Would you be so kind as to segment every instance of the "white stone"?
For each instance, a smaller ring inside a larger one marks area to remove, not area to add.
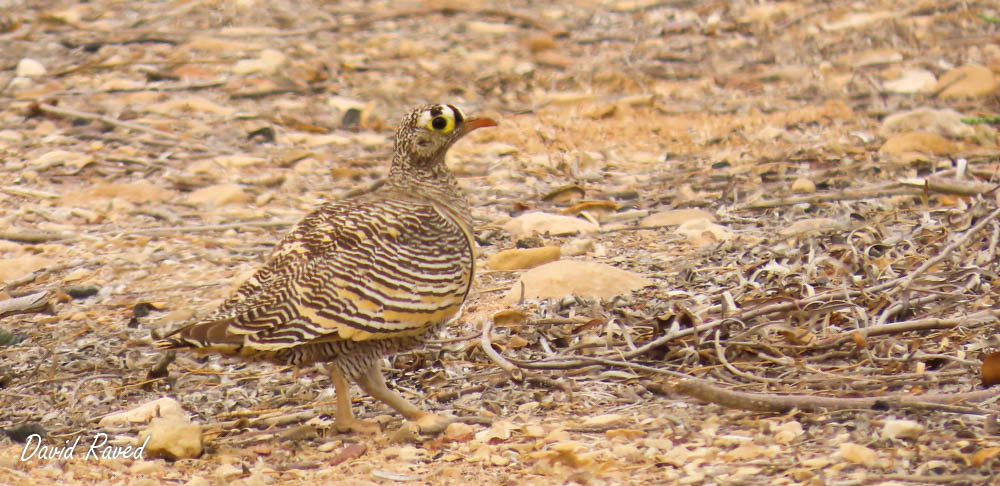
[[[23,58],[18,63],[16,69],[16,75],[20,77],[35,77],[45,75],[47,72],[46,68],[39,61],[29,58]]]
[[[882,431],[882,437],[892,439],[916,439],[925,431],[925,427],[919,423],[911,420],[887,420],[884,425]]]

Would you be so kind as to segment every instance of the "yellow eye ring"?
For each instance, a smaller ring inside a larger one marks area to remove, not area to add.
[[[454,118],[445,116],[435,116],[427,124],[427,130],[435,131],[443,134],[447,134],[453,131],[455,127],[455,122]]]

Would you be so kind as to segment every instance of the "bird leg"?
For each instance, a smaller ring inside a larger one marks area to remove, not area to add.
[[[389,389],[386,385],[381,369],[381,364],[377,361],[375,365],[367,369],[357,380],[361,388],[371,396],[387,404],[401,414],[407,419],[414,422],[423,434],[436,434],[441,432],[456,419],[424,411],[412,404],[399,394]]]
[[[364,434],[373,434],[381,431],[377,423],[365,421],[355,418],[352,411],[349,384],[346,380],[341,370],[334,363],[326,367],[335,389],[337,405],[335,417],[335,427],[338,432],[352,432]]]

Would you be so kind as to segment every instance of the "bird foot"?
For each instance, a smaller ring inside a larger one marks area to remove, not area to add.
[[[457,420],[457,418],[452,416],[447,416],[430,413],[427,413],[412,422],[418,427],[421,434],[430,435],[436,435],[444,431],[449,425]]]
[[[398,429],[391,435],[391,441],[398,443],[421,443],[430,436],[436,436],[445,430],[449,424],[457,420],[455,417],[438,415],[429,413],[425,413],[417,418],[408,420]]]
[[[374,422],[361,420],[353,417],[348,419],[340,418],[335,421],[334,427],[337,432],[344,433],[354,433],[368,435],[379,433],[381,430],[380,426]]]

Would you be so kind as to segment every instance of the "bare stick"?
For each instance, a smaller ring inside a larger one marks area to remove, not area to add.
[[[293,226],[294,222],[278,221],[258,221],[254,222],[244,222],[227,224],[194,226],[185,226],[154,228],[143,228],[132,230],[116,230],[97,233],[95,235],[105,235],[109,234],[122,235],[133,235],[137,234],[146,235],[170,235],[180,233],[190,233],[199,232],[222,231],[233,229],[258,228],[279,228]]]
[[[208,151],[208,148],[200,145],[187,143],[178,135],[160,130],[136,123],[118,120],[107,116],[66,108],[58,107],[43,103],[38,105],[38,109],[43,112],[49,114],[64,117],[99,121],[108,125],[127,129],[132,131],[145,133],[170,140],[174,140],[173,145],[200,151]]]
[[[0,239],[22,243],[41,243],[45,242],[72,239],[74,236],[42,231],[24,230],[26,231],[0,231]]]
[[[869,337],[882,335],[895,334],[911,331],[937,329],[947,329],[963,325],[970,326],[987,324],[1000,320],[1000,309],[988,309],[965,316],[952,318],[924,318],[875,326],[855,331],[848,331],[819,344],[818,347],[825,347],[834,346],[852,339],[855,332],[860,332],[865,337]]]
[[[42,199],[56,199],[61,197],[57,194],[39,190],[16,186],[0,186],[0,191],[13,195],[18,196],[30,197]]]
[[[475,15],[507,17],[518,21],[529,27],[549,32],[557,36],[567,31],[560,26],[548,25],[536,17],[514,11],[495,8],[471,9],[466,9],[459,7],[431,7],[396,11],[390,14],[376,15],[359,20],[353,23],[337,22],[331,22],[317,26],[293,31],[284,31],[273,35],[277,37],[288,37],[313,34],[324,31],[352,32],[365,28],[369,25],[376,22],[408,17],[416,17],[432,15],[440,13],[447,15],[459,12],[463,12]]]
[[[136,88],[118,88],[83,91],[69,91],[58,93],[53,93],[53,95],[81,95],[85,96],[92,95],[99,93],[119,93],[142,92],[146,91],[161,92],[183,91],[207,89],[224,85],[227,81],[213,81],[209,82],[175,85],[155,86],[144,85]]]
[[[914,483],[919,484],[931,484],[935,483],[946,484],[974,484],[987,482],[986,477],[975,474],[948,474],[938,475],[930,474],[926,475],[914,474],[887,474],[885,475],[866,475],[863,484],[899,484],[898,482]]]
[[[975,235],[1000,215],[1000,208],[997,208],[970,228],[958,239],[950,244],[940,251],[938,255],[926,261],[919,267],[904,277],[895,281],[899,284],[887,292],[887,296],[894,295],[900,291],[907,290],[914,280],[931,267],[944,259],[956,249],[966,244]]]
[[[672,388],[677,392],[731,408],[763,412],[786,413],[795,409],[809,412],[827,410],[869,409],[878,405],[900,409],[905,408],[973,414],[989,414],[988,410],[951,404],[964,401],[981,401],[1000,395],[1000,389],[984,392],[977,392],[950,394],[910,395],[893,395],[881,397],[850,398],[825,397],[809,395],[782,395],[742,392],[720,388],[706,380],[691,378],[677,384]]]
[[[0,291],[8,291],[13,289],[30,283],[40,276],[49,273],[58,272],[70,268],[86,265],[94,261],[85,260],[76,260],[69,263],[55,265],[37,270],[24,276],[0,284]]]
[[[0,318],[15,314],[41,312],[47,310],[50,306],[48,290],[16,298],[12,298],[0,301]]]
[[[98,375],[93,375],[85,377],[76,382],[76,383],[72,397],[69,403],[72,408],[75,408],[78,403],[77,397],[79,392],[83,385],[90,381],[101,379],[107,379],[120,378],[120,375],[110,374],[100,374]]]
[[[728,360],[725,356],[725,351],[721,345],[719,337],[720,337],[720,333],[718,329],[716,329],[714,343],[717,356],[724,367],[732,373],[747,380],[768,383],[780,382],[781,380],[770,378],[757,376],[751,373],[744,372],[736,368]]]
[[[574,359],[558,360],[529,361],[509,360],[517,366],[524,369],[555,370],[575,369],[589,366],[604,365],[625,368],[625,369],[643,371],[650,373],[674,377],[685,378],[690,378],[690,375],[678,372],[656,368],[626,361],[614,360],[603,358],[582,356]]]
[[[517,381],[522,381],[524,377],[522,372],[516,365],[505,358],[493,348],[491,340],[491,333],[493,325],[492,320],[486,319],[483,325],[483,329],[480,340],[480,344],[483,351],[490,359],[502,369],[511,375],[511,377]]]
[[[808,309],[812,305],[821,304],[821,310],[830,310],[847,306],[847,302],[841,303],[837,301],[858,296],[861,292],[857,290],[836,290],[800,299],[775,302],[744,310],[728,318],[717,319],[700,325],[666,334],[622,355],[627,359],[634,358],[677,339],[715,329],[729,319],[746,321],[753,318],[774,313]],[[1000,317],[1000,311],[987,310],[966,316],[945,319],[937,318],[929,318],[882,325],[861,330],[866,336],[898,333],[915,330],[949,328],[961,325],[975,325],[997,321]],[[878,292],[892,287],[904,277],[868,288],[866,292]],[[850,339],[853,331],[821,343],[824,347],[838,344]]]
[[[171,133],[159,130],[140,124],[118,120],[107,116],[75,110],[67,108],[63,108],[43,103],[38,105],[38,109],[42,112],[58,116],[65,117],[99,121],[112,126],[124,128],[134,131],[151,134],[156,136],[173,140],[182,140],[179,136]]]
[[[908,308],[914,308],[947,298],[951,298],[962,295],[970,289],[978,280],[971,277],[966,284],[961,288],[947,293],[937,293],[919,298],[901,302],[896,302],[886,308],[878,317],[875,322],[876,326],[885,325],[890,318],[904,311]]]
[[[925,186],[930,192],[966,196],[974,196],[991,192],[997,189],[997,185],[974,181],[957,181],[944,180],[937,178],[928,178],[924,179],[906,180],[900,182],[902,185],[923,189]]]
[[[755,202],[737,206],[734,210],[761,209],[768,209],[807,203],[811,204],[832,201],[841,201],[888,197],[900,195],[919,195],[922,189],[902,187],[895,183],[885,185],[855,190],[849,190],[833,193],[791,197],[773,200]]]

